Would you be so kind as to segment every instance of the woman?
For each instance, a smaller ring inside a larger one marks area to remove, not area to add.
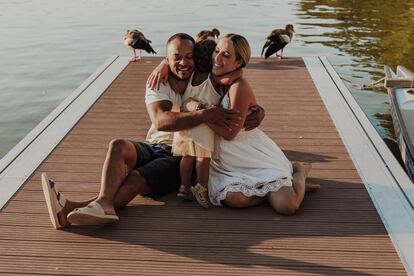
[[[292,165],[283,153],[271,139],[259,129],[246,131],[240,127],[234,127],[230,130],[222,128],[216,125],[208,125],[224,139],[220,139],[218,158],[211,162],[209,185],[209,194],[212,204],[220,206],[222,202],[229,206],[239,208],[254,206],[267,200],[274,210],[281,214],[290,215],[297,211],[304,197],[305,190],[318,190],[319,185],[306,185],[305,181],[311,168],[309,163],[296,163]],[[219,40],[213,55],[213,74],[219,76],[246,66],[250,58],[250,47],[245,37],[235,34],[229,34]],[[242,126],[249,111],[249,107],[256,104],[255,96],[246,78],[238,78],[229,88],[221,103],[223,107],[234,109],[240,112]]]

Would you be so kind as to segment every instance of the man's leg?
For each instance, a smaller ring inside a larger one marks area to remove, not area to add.
[[[127,140],[116,139],[111,141],[108,150],[105,161],[103,166],[102,173],[100,192],[96,200],[96,202],[102,206],[106,213],[115,214],[114,204],[115,202],[115,198],[122,184],[133,169],[138,159],[136,149],[133,143]],[[126,200],[122,199],[122,203]],[[125,196],[125,193],[121,194]]]
[[[136,173],[130,173],[138,161],[137,152],[134,144],[127,140],[115,139],[110,142],[104,163],[102,173],[100,192],[98,196],[82,202],[75,202],[67,200],[65,206],[58,214],[59,221],[63,227],[70,225],[67,219],[67,215],[76,208],[81,208],[86,206],[90,203],[94,201],[98,202],[107,214],[115,214],[115,201],[117,207],[121,207],[127,204],[136,194],[128,194],[131,190],[134,183],[138,187],[134,187],[134,191],[144,191],[148,190],[145,180]],[[123,183],[126,185],[121,189]],[[127,183],[124,183],[128,179]]]
[[[146,195],[151,194],[151,190],[146,181],[138,172],[134,170],[129,173],[124,182],[119,189],[115,196],[114,205],[115,210],[119,210],[128,204],[135,196],[140,195]],[[67,219],[67,215],[72,211],[77,208],[81,208],[86,206],[93,201],[97,200],[98,196],[92,198],[85,201],[75,202],[76,201],[67,200],[64,207],[58,214],[59,221],[62,226],[65,227],[69,226],[70,224]]]

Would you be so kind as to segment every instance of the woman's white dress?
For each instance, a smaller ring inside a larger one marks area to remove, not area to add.
[[[210,170],[208,190],[211,203],[215,205],[221,206],[221,201],[225,199],[228,192],[240,192],[249,197],[254,196],[262,197],[271,192],[278,191],[281,187],[288,186],[292,186],[292,165],[278,146],[262,131],[256,128],[250,131],[245,131],[242,129],[234,139],[230,141],[223,139],[219,139],[218,152],[218,158],[212,159],[210,165]],[[229,109],[230,101],[227,94],[222,101],[222,106]]]

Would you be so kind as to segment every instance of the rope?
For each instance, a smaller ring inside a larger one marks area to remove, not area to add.
[[[355,83],[343,77],[341,77],[342,80],[348,83],[354,87],[356,87],[362,89],[370,89],[377,85],[385,80],[385,77],[382,78],[378,80],[371,83],[365,84],[360,85],[362,84]]]
[[[384,81],[386,77],[385,76],[380,79],[374,82],[367,84],[362,85],[363,90],[364,89],[368,89],[372,88],[378,84]]]

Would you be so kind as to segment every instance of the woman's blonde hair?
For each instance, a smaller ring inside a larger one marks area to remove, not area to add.
[[[236,59],[242,59],[243,63],[241,67],[243,67],[247,65],[250,59],[251,55],[251,49],[249,44],[246,38],[240,35],[231,33],[223,36],[232,40],[236,55]]]

